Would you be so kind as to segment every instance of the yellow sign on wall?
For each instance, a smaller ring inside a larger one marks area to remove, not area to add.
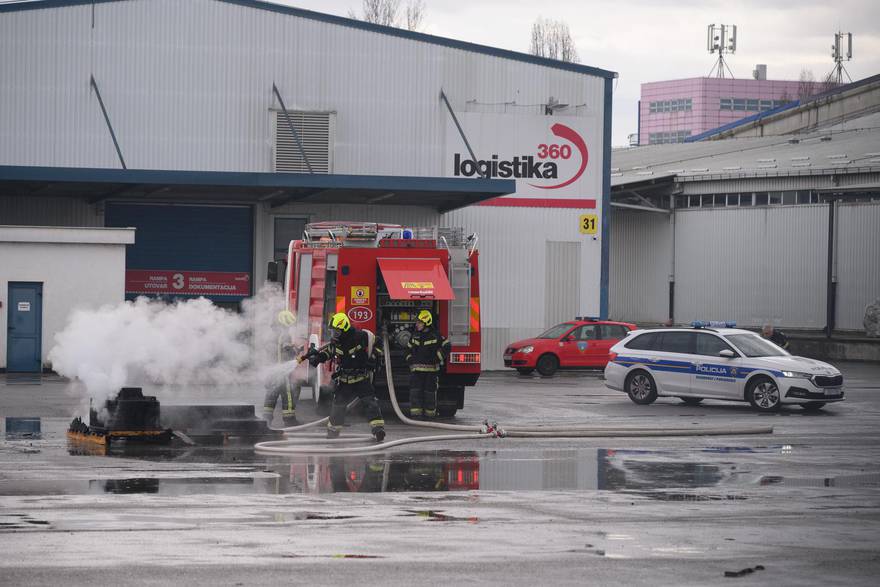
[[[370,305],[370,287],[366,286],[351,286],[351,295],[352,305]]]
[[[582,214],[579,218],[579,230],[581,234],[590,234],[592,235],[597,234],[599,225],[598,216],[595,214]]]

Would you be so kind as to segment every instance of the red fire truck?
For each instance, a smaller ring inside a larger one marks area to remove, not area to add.
[[[307,225],[302,239],[290,242],[286,267],[275,267],[278,276],[282,275],[288,309],[297,316],[299,325],[306,321],[308,344],[320,347],[328,342],[327,320],[336,312],[345,312],[355,327],[372,331],[377,336],[376,344],[381,344],[384,331],[389,335],[393,381],[398,401],[403,407],[409,403],[409,372],[402,357],[419,310],[430,309],[435,317],[435,326],[451,343],[450,360],[439,376],[438,411],[442,417],[451,417],[463,406],[464,388],[475,385],[480,373],[480,319],[477,239],[475,235],[465,238],[462,230],[437,228],[405,228],[398,225],[352,222],[321,222]],[[331,365],[326,363],[317,368],[308,368],[307,386],[321,405],[328,401],[332,392]],[[376,374],[374,384],[380,401],[389,399],[386,373],[383,367]]]

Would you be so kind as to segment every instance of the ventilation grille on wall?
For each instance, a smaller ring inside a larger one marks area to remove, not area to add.
[[[332,169],[332,136],[333,126],[332,113],[288,111],[292,125],[298,134],[314,173],[331,173]],[[275,172],[283,172],[309,173],[309,170],[292,133],[283,112],[277,111],[275,115],[276,136],[275,145]]]

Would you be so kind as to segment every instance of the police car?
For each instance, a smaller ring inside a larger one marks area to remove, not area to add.
[[[660,396],[678,397],[691,406],[698,404],[704,399],[747,401],[756,409],[766,412],[778,410],[782,404],[796,404],[807,410],[819,410],[828,403],[844,401],[843,377],[837,369],[826,363],[793,355],[753,332],[735,328],[735,323],[695,322],[692,328],[670,328],[633,331],[624,339],[611,348],[610,359],[605,369],[606,387],[625,392],[635,404],[649,405]]]

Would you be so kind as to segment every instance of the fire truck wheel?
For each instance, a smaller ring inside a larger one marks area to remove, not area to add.
[[[550,353],[548,353],[541,356],[538,360],[536,366],[537,370],[541,376],[549,377],[555,374],[559,367],[559,361],[557,357]]]

